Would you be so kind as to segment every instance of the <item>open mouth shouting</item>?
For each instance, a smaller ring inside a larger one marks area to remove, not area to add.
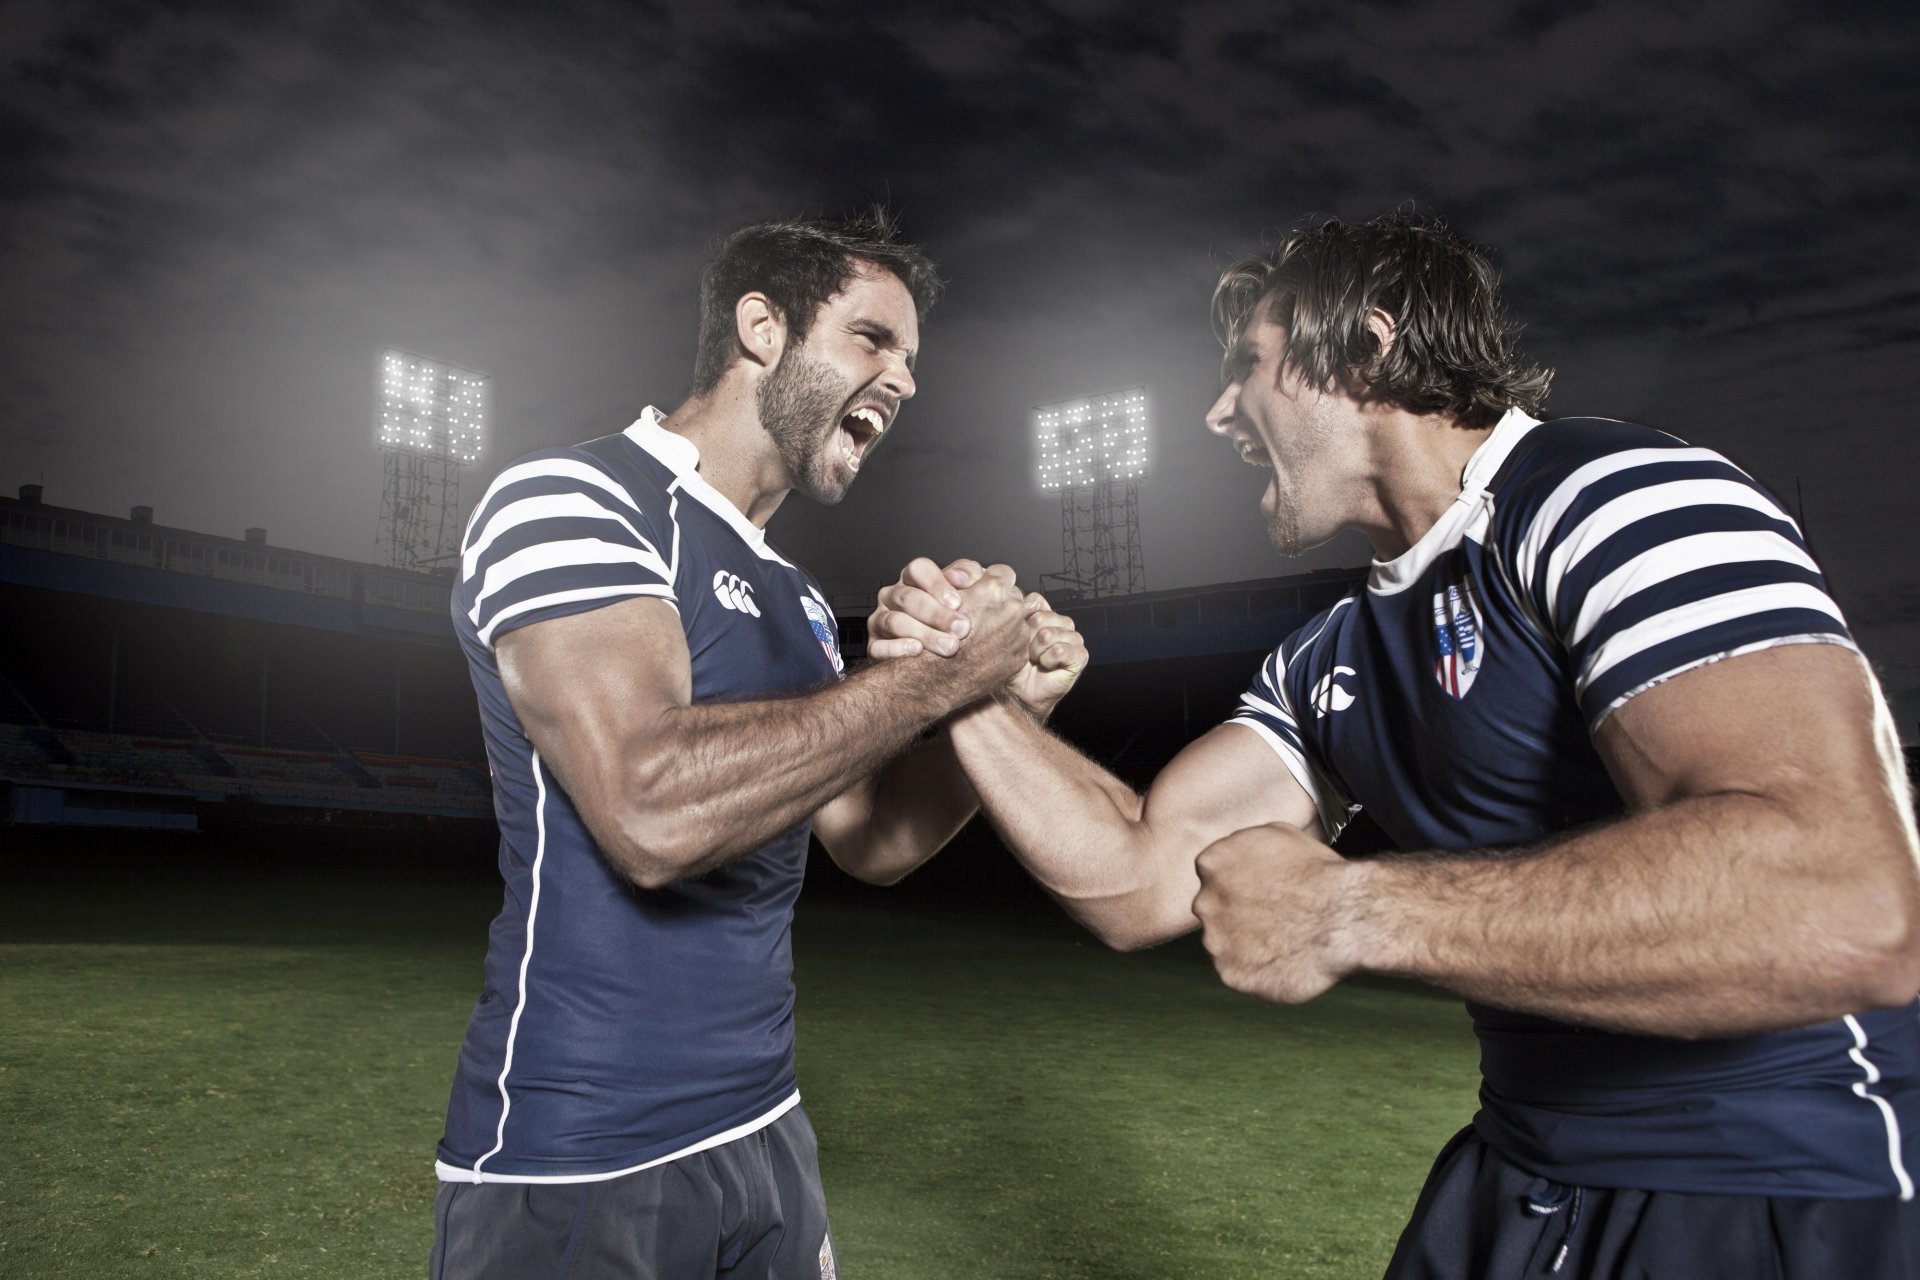
[[[866,454],[878,441],[889,425],[889,416],[883,409],[872,405],[862,405],[850,411],[840,420],[836,440],[842,456],[851,470],[857,473]]]

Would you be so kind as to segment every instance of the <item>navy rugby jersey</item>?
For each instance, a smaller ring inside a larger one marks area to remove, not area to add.
[[[1608,715],[1642,690],[1701,664],[1778,644],[1853,643],[1795,524],[1753,480],[1721,456],[1644,427],[1602,419],[1535,420],[1511,411],[1467,464],[1460,498],[1416,544],[1281,644],[1263,666],[1231,721],[1257,730],[1314,798],[1329,839],[1362,804],[1401,848],[1454,850],[1524,844],[1625,810],[1590,739]],[[1482,1050],[1482,1106],[1473,1123],[1489,1144],[1536,1173],[1570,1184],[1729,1194],[1912,1197],[1903,1137],[1920,1125],[1920,1029],[1915,1007],[1867,1012],[1812,1028],[1749,1037],[1688,1042],[1602,1032],[1468,1002]]]
[[[484,983],[460,1054],[436,1170],[444,1181],[584,1181],[611,1177],[748,1134],[797,1103],[789,926],[809,844],[807,822],[714,871],[655,890],[643,890],[609,868],[572,804],[518,722],[503,689],[493,647],[508,630],[637,597],[656,597],[677,609],[686,635],[696,702],[774,697],[833,680],[843,669],[832,615],[814,580],[776,554],[760,531],[697,473],[698,451],[649,409],[622,434],[532,455],[500,473],[467,526],[452,613],[476,688],[493,778],[506,900],[490,931]]]

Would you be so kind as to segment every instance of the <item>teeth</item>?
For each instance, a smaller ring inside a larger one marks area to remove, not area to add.
[[[864,422],[876,435],[884,430],[885,426],[884,420],[877,410],[867,407],[863,407],[854,411],[850,416]]]
[[[1245,462],[1251,465],[1262,467],[1271,467],[1271,461],[1265,450],[1252,441],[1241,441],[1238,446],[1239,454]]]

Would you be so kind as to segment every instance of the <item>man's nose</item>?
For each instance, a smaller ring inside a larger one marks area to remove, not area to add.
[[[880,385],[890,395],[898,401],[905,401],[915,394],[917,386],[912,373],[902,360],[892,365],[882,377]]]
[[[1208,430],[1217,435],[1226,436],[1230,435],[1232,422],[1237,413],[1237,402],[1238,390],[1237,386],[1230,386],[1223,390],[1205,416],[1205,423]]]

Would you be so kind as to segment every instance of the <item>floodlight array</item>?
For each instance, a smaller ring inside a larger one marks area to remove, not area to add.
[[[476,461],[481,451],[486,426],[488,381],[483,375],[393,349],[382,352],[378,427],[381,446],[449,458],[464,465]]]
[[[1143,478],[1147,469],[1147,403],[1144,388],[1131,389],[1035,407],[1034,425],[1039,445],[1039,480],[1044,491],[1081,487],[1109,480]]]

